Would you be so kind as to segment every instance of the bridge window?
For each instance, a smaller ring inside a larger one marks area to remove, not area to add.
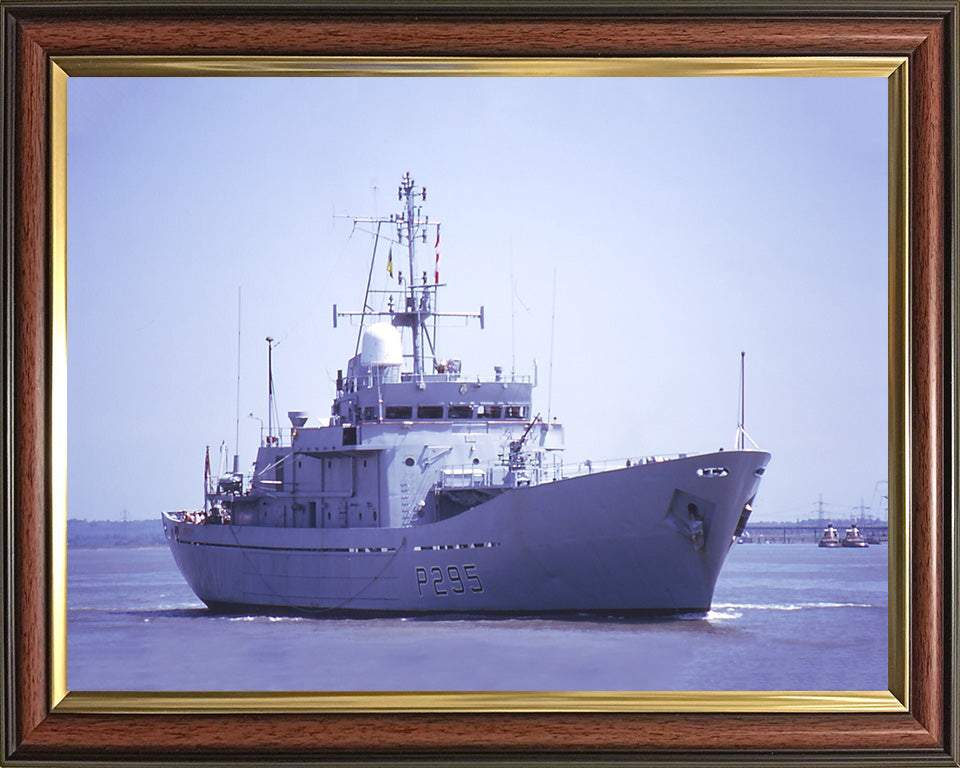
[[[366,406],[363,410],[363,416],[364,420],[369,421],[375,420],[377,417],[377,408],[374,406]]]
[[[473,408],[469,405],[450,405],[448,409],[448,415],[450,419],[468,419],[473,417]]]
[[[522,405],[511,405],[506,407],[506,418],[515,419],[525,419],[528,415],[528,406]]]
[[[417,416],[421,419],[443,419],[443,406],[419,406],[417,412]]]
[[[477,418],[498,419],[502,417],[502,406],[498,405],[491,405],[487,404],[485,405],[479,405],[477,409]]]
[[[385,406],[385,419],[398,419],[407,420],[412,418],[412,406]]]

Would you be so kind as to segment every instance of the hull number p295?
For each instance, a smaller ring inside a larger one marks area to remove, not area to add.
[[[428,569],[423,567],[416,567],[416,577],[419,597],[423,597],[425,592],[440,597],[468,592],[483,593],[483,586],[474,564],[462,565],[434,566]]]

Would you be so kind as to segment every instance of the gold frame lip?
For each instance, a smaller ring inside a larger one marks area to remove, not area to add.
[[[50,98],[49,214],[51,286],[50,401],[50,521],[51,539],[49,546],[51,581],[48,614],[51,628],[50,653],[50,693],[53,704],[59,701],[67,694],[67,658],[66,635],[67,613],[66,541],[67,515],[67,263],[66,255],[67,219],[67,192],[66,185],[67,163],[67,74],[58,66],[51,62],[48,83]]]
[[[248,57],[241,56],[55,56],[52,60],[71,76],[111,77],[212,76],[412,76],[638,77],[760,77],[804,76],[809,77],[888,77],[908,60],[902,56],[779,56],[757,57],[606,57],[601,59],[554,57],[519,58],[473,57],[458,58],[421,56],[401,57],[354,56],[337,57],[305,56]]]
[[[172,693],[76,692],[68,694],[53,710],[58,713],[115,714],[176,713],[236,714],[251,713],[452,713],[741,713],[772,712],[833,713],[837,712],[904,713],[909,710],[891,693],[878,691],[844,692],[753,691],[625,692],[541,691],[393,692],[361,692],[277,693],[272,692]]]
[[[895,547],[892,540],[890,573],[890,691],[730,691],[648,692],[551,691],[443,692],[69,692],[66,677],[66,447],[65,433],[52,429],[51,464],[64,483],[54,483],[54,492],[62,501],[62,510],[52,510],[51,654],[50,701],[54,712],[102,714],[192,713],[216,714],[247,713],[665,713],[904,713],[909,711],[909,494],[909,429],[904,425],[904,451],[890,450],[891,494],[897,477],[903,535]],[[889,175],[892,185],[904,193],[908,182],[907,142],[908,58],[903,56],[584,58],[405,57],[87,56],[52,56],[49,85],[51,109],[50,212],[54,304],[52,326],[54,411],[65,415],[66,351],[66,82],[69,76],[376,76],[716,76],[883,77],[889,79]],[[909,224],[905,199],[890,209],[890,328],[904,336],[890,335],[891,409],[909,419],[906,345],[909,341]]]

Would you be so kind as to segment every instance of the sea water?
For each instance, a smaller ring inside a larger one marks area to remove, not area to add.
[[[68,689],[72,690],[167,691],[275,691],[638,690],[887,690],[887,545],[860,549],[821,549],[812,544],[747,544],[733,547],[722,572],[709,614],[663,619],[573,616],[562,620],[535,617],[500,619],[412,618],[337,619],[278,616],[223,616],[210,613],[188,588],[166,548],[68,549],[67,630]]]

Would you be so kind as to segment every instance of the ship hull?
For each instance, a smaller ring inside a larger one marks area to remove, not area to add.
[[[751,451],[733,451],[689,457],[590,474],[535,486],[512,489],[445,521],[403,528],[324,529],[187,524],[164,514],[164,533],[180,570],[198,597],[213,609],[237,611],[285,610],[324,614],[519,613],[546,614],[565,612],[665,614],[708,611],[719,573],[747,504],[753,499],[769,454]],[[703,468],[726,470],[702,475]]]

